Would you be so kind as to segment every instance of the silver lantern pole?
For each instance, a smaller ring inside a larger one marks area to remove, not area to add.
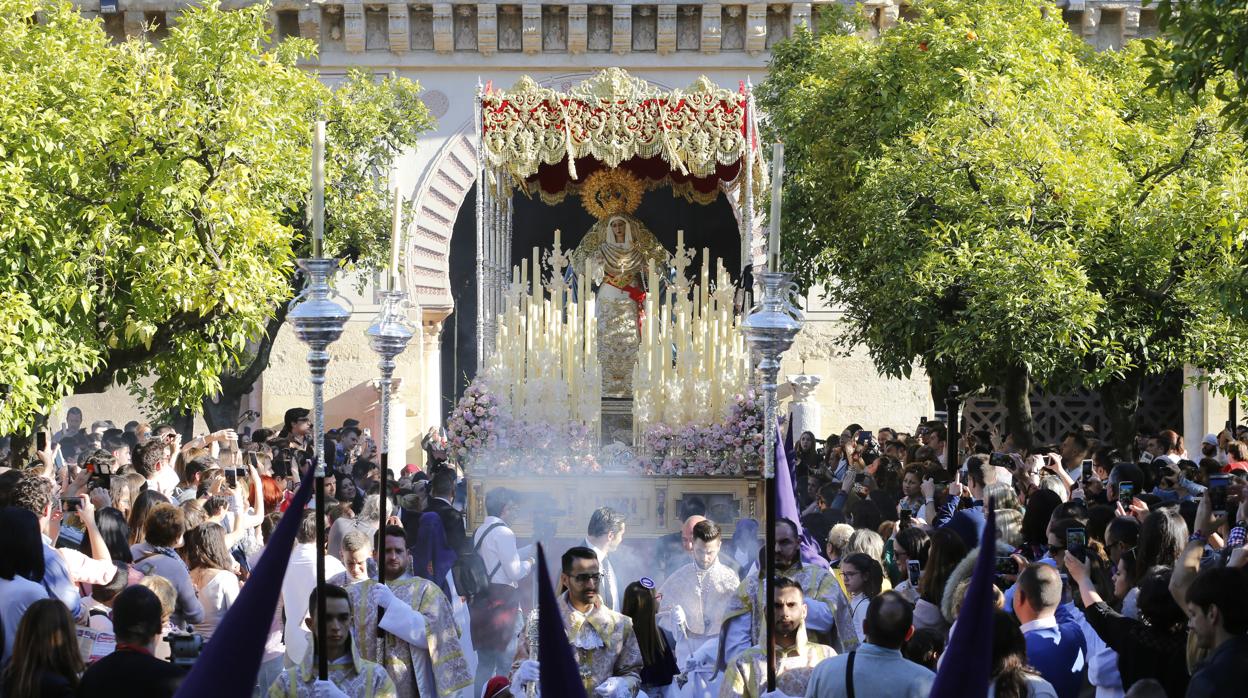
[[[381,293],[383,300],[381,310],[376,320],[366,331],[372,349],[379,357],[380,378],[381,438],[380,520],[383,530],[386,524],[388,492],[390,435],[390,415],[393,375],[396,368],[396,357],[404,352],[415,333],[415,329],[406,318],[406,293],[398,289],[396,279],[395,288]],[[378,583],[385,584],[384,564],[378,564]]]
[[[770,231],[767,249],[767,271],[754,275],[762,287],[762,296],[741,326],[757,363],[758,376],[764,403],[764,467],[766,506],[766,532],[764,593],[767,636],[767,691],[774,691],[776,658],[775,635],[775,610],[772,598],[772,581],[775,577],[775,543],[778,502],[776,480],[777,393],[782,354],[790,348],[805,318],[796,301],[797,289],[792,273],[779,271],[780,185],[783,175],[783,148],[777,143],[773,157],[773,186]]]
[[[328,680],[328,658],[324,651],[324,639],[326,635],[325,598],[319,591],[325,580],[325,567],[324,418],[323,387],[330,358],[328,346],[339,339],[352,312],[351,306],[330,287],[330,280],[338,267],[338,260],[323,257],[324,207],[324,152],[326,137],[326,121],[317,121],[315,125],[312,159],[312,200],[310,208],[313,232],[311,257],[297,262],[305,277],[305,288],[292,302],[288,317],[295,329],[296,336],[308,346],[307,361],[313,390],[313,428],[316,534],[317,629],[315,653],[318,660],[318,675],[321,680]]]

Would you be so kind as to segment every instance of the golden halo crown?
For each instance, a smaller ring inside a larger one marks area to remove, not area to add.
[[[582,203],[585,209],[597,219],[605,219],[613,215],[634,213],[641,203],[644,187],[641,180],[625,170],[617,169],[606,169],[595,172],[587,177],[581,188]]]

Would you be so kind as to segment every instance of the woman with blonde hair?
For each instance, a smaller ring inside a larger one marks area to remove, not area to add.
[[[71,697],[75,694],[81,675],[85,668],[77,640],[74,621],[65,605],[56,599],[42,599],[31,605],[24,614],[18,627],[10,662],[3,672],[3,693],[7,696],[25,698]]]

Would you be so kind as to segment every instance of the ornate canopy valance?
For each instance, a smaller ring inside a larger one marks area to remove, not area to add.
[[[576,188],[582,176],[603,166],[663,171],[637,172],[653,182],[674,183],[689,191],[714,192],[721,181],[730,181],[739,175],[743,158],[752,165],[751,183],[756,190],[766,186],[767,172],[759,151],[749,91],[743,83],[737,92],[718,87],[703,75],[686,89],[666,92],[617,68],[611,68],[565,93],[542,87],[525,75],[509,90],[486,89],[481,100],[482,140],[487,168],[505,172],[531,191],[536,186],[545,198]],[[552,173],[556,169],[568,172],[565,178]],[[596,163],[587,167],[587,158]],[[753,151],[747,160],[747,147]]]

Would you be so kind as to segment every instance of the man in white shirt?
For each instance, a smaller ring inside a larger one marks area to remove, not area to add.
[[[710,641],[717,641],[720,628],[728,605],[732,600],[740,582],[735,572],[720,561],[718,556],[722,543],[721,529],[713,521],[703,520],[693,525],[692,538],[691,562],[676,570],[659,589],[665,608],[670,608],[674,633],[678,641],[676,651],[678,661],[690,655],[697,648]]]
[[[282,584],[282,596],[285,613],[285,640],[288,667],[297,665],[305,658],[310,636],[303,623],[308,611],[308,599],[316,585],[316,516],[314,510],[304,510],[296,538],[296,543],[289,560],[287,571]],[[325,572],[326,580],[346,571],[342,563],[331,556],[325,555]]]
[[[505,523],[515,509],[516,494],[509,489],[500,487],[488,491],[485,499],[486,517],[473,535],[473,546],[481,557],[489,577],[490,585],[487,591],[473,598],[470,605],[471,625],[471,636],[478,655],[474,693],[479,695],[488,680],[497,675],[507,675],[512,663],[506,651],[510,641],[515,635],[519,606],[517,596],[518,583],[531,573],[534,563],[531,545],[517,551],[515,532]]]
[[[608,559],[609,554],[620,548],[625,532],[626,523],[623,515],[608,507],[602,507],[593,512],[588,527],[584,546],[593,550],[596,554],[601,566],[602,583],[601,588],[601,598],[603,606],[614,611],[619,611],[619,587],[614,570]]]

